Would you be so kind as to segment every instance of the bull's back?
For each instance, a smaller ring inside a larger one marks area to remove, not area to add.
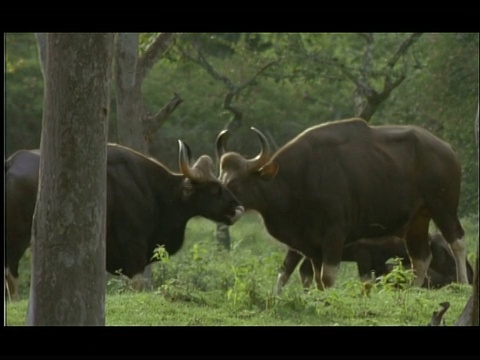
[[[391,234],[398,230],[408,218],[408,212],[413,206],[415,192],[414,185],[411,180],[414,163],[413,147],[407,142],[393,145],[376,140],[375,132],[362,120],[352,119],[344,121],[322,125],[309,129],[291,142],[277,155],[280,165],[279,176],[284,167],[284,177],[291,189],[301,189],[301,195],[297,198],[310,208],[321,209],[323,218],[338,219],[342,222],[341,226],[348,228],[353,240],[363,237],[375,237]]]
[[[341,220],[350,233],[347,237],[352,240],[364,237],[374,237],[399,233],[417,207],[426,203],[443,189],[446,189],[445,201],[450,209],[456,209],[458,205],[460,167],[456,155],[448,144],[427,131],[414,126],[370,126],[361,119],[350,119],[342,121],[329,123],[310,128],[295,138],[277,153],[275,157],[280,166],[279,174],[291,189],[295,189],[296,199],[312,208],[322,209],[322,216]]]
[[[25,218],[32,217],[35,203],[38,184],[38,176],[40,160],[39,152],[35,150],[21,150],[11,156],[5,163],[6,197],[7,214],[12,213],[18,214]]]
[[[5,205],[6,221],[5,225],[6,235],[6,258],[7,264],[14,276],[18,277],[18,263],[30,243],[30,235],[33,215],[36,199],[38,183],[38,175],[40,159],[39,151],[35,150],[21,150],[12,155],[5,163],[5,188],[6,192]]]

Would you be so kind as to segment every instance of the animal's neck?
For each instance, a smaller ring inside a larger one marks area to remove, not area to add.
[[[284,183],[281,178],[277,178],[270,181],[260,183],[259,188],[259,200],[256,205],[255,210],[257,210],[264,218],[267,217],[270,212],[280,213],[287,212],[289,208],[289,202],[288,193],[285,189]]]

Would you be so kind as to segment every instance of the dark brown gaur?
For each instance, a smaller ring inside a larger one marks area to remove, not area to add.
[[[453,251],[458,282],[467,283],[466,260],[466,248],[463,229],[457,215],[460,187],[461,170],[458,158],[450,145],[420,127],[407,125],[370,126],[362,119],[354,118],[317,125],[307,129],[270,156],[267,138],[258,130],[254,129],[262,147],[260,154],[254,159],[247,159],[235,152],[226,152],[224,147],[229,131],[223,131],[217,136],[216,147],[220,169],[219,178],[237,197],[246,208],[256,210],[262,215],[266,228],[271,235],[289,247],[285,261],[293,259],[295,267],[304,255],[312,261],[317,288],[322,289],[334,285],[344,246],[361,238],[376,238],[384,236],[395,236],[404,238],[416,277],[414,284],[421,287],[432,257],[428,241],[428,228],[431,218],[440,230]],[[288,280],[290,273],[280,272],[277,282],[277,294]]]
[[[172,256],[182,247],[186,224],[191,217],[200,216],[229,225],[233,224],[243,213],[244,209],[236,198],[215,176],[213,162],[210,157],[203,155],[192,165],[191,152],[187,144],[179,140],[179,162],[180,174],[173,173],[158,161],[121,145],[109,144],[107,155],[107,215],[106,270],[114,275],[119,269],[124,275],[131,277],[142,272],[147,264],[151,263],[154,250],[158,245],[164,245],[167,252]],[[5,162],[6,189],[6,236],[5,240],[7,280],[10,292],[14,298],[17,291],[18,268],[19,262],[30,243],[32,220],[37,190],[40,155],[39,150],[19,150]]]

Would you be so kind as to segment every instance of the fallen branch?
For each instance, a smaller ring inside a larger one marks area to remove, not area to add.
[[[430,326],[443,326],[445,325],[445,321],[442,322],[443,317],[446,312],[449,308],[451,303],[447,302],[443,302],[439,304],[442,308],[441,310],[433,312],[431,321],[429,325]]]

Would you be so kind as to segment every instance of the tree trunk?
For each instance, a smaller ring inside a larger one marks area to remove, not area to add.
[[[117,126],[118,142],[143,154],[149,154],[149,144],[154,134],[182,101],[176,93],[172,100],[156,114],[151,117],[144,108],[142,97],[142,84],[151,67],[160,59],[173,38],[173,34],[165,33],[159,35],[149,48],[145,52],[143,56],[139,59],[139,33],[119,33],[116,40],[115,53],[116,67],[115,71]],[[142,279],[137,276],[133,284],[133,288],[152,288],[152,275],[151,264],[145,268]]]
[[[117,35],[115,61],[116,59],[116,68],[115,72],[117,120],[117,127],[119,142],[120,143],[144,154],[148,154],[148,145],[145,139],[143,126],[141,116],[141,80],[137,79],[138,47],[139,44],[138,33],[121,33]]]
[[[107,130],[110,72],[113,49],[113,34],[102,34],[56,33],[47,35],[46,50],[44,107],[41,146],[39,188],[32,226],[32,274],[27,319],[27,325],[105,325],[105,263]]]
[[[472,294],[469,298],[460,316],[455,325],[460,326],[479,326],[479,270],[479,249],[480,245],[477,241],[477,255],[475,263],[473,283],[473,290]],[[474,129],[476,139],[477,149],[477,168],[479,163],[478,164],[479,151],[478,147],[479,143],[479,110],[477,106],[477,111]]]
[[[477,255],[475,263],[474,275],[473,286],[473,304],[472,321],[474,326],[480,326],[479,319],[479,304],[480,306],[479,299],[479,257],[480,243],[477,238]],[[480,154],[479,153],[479,109],[477,106],[477,111],[475,123],[475,132],[477,148],[477,166],[478,168]],[[478,177],[478,171],[477,174]]]

